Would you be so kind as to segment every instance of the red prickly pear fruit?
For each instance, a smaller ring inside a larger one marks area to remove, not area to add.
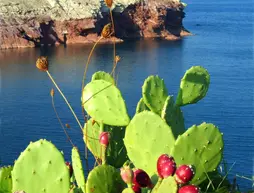
[[[176,170],[175,179],[178,184],[183,184],[187,183],[192,180],[192,179],[194,176],[194,172],[192,168],[192,166],[184,165],[179,166]]]
[[[200,193],[200,188],[194,185],[188,185],[181,187],[178,191],[178,193]]]
[[[163,154],[158,158],[157,163],[157,168],[160,164],[161,165],[168,161],[172,161],[175,162],[174,158],[173,157],[168,155],[169,154]]]
[[[142,193],[142,192],[141,188],[137,185],[133,185],[132,188],[132,190],[136,193]]]
[[[107,132],[102,132],[99,137],[99,140],[100,144],[107,147],[109,143],[110,134]]]
[[[163,154],[158,158],[157,163],[157,171],[160,177],[162,178],[166,178],[170,176],[173,176],[175,172],[176,168],[176,165],[173,157],[166,154]]]
[[[120,170],[120,174],[122,178],[123,181],[127,184],[132,184],[132,180],[134,175],[132,169],[128,166],[123,166]]]
[[[158,166],[157,169],[158,173],[161,178],[166,178],[170,176],[173,176],[176,170],[176,166],[175,162],[171,161],[167,161],[169,162],[166,162]]]
[[[134,172],[133,183],[135,186],[144,187],[152,188],[153,186],[150,178],[146,172],[140,169],[134,169]]]
[[[70,162],[66,162],[66,166],[68,167],[70,176],[71,177],[73,173],[73,168]]]

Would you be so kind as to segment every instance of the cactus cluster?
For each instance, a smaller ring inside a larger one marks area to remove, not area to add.
[[[223,148],[223,138],[217,127],[210,123],[203,123],[199,125],[195,125],[186,130],[181,106],[196,103],[205,96],[209,87],[210,77],[207,71],[198,65],[186,71],[181,81],[179,90],[176,100],[168,92],[164,81],[158,76],[149,76],[142,87],[142,96],[137,105],[134,117],[130,121],[125,102],[120,91],[115,84],[114,78],[108,73],[101,71],[94,73],[90,82],[82,89],[82,107],[90,117],[82,128],[84,142],[97,161],[99,165],[89,172],[86,180],[80,154],[77,147],[72,148],[72,163],[65,164],[63,156],[51,142],[44,140],[31,143],[19,157],[13,167],[0,168],[0,191],[10,192],[23,190],[27,193],[41,192],[105,193],[135,193],[151,191],[155,193],[165,193],[169,190],[173,193],[188,190],[196,190],[194,185],[198,185],[207,179],[207,173],[216,171],[222,158]],[[185,172],[193,170],[187,168],[191,164],[195,169],[195,175],[182,173],[183,167]],[[188,181],[192,184],[179,190],[179,185]],[[125,163],[131,163],[134,169],[129,170]],[[175,159],[166,156],[171,154]],[[126,165],[119,171],[123,164]]]
[[[193,126],[185,131],[183,114],[180,107],[188,104],[192,104],[197,102],[205,96],[209,87],[210,77],[207,71],[202,66],[195,66],[187,70],[181,81],[179,92],[175,103],[173,95],[168,95],[163,80],[156,76],[151,76],[146,79],[142,88],[142,97],[137,106],[136,114],[127,126],[124,141],[129,158],[136,167],[144,169],[150,176],[156,175],[156,165],[157,157],[162,154],[169,154],[173,155],[179,164],[182,163],[192,164],[197,168],[195,177],[191,183],[199,184],[206,179],[206,173],[216,170],[222,158],[223,144],[222,135],[216,126],[210,124],[204,123],[198,126]]]

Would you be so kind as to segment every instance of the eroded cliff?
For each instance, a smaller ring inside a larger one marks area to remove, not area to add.
[[[98,40],[101,31],[104,25],[110,22],[109,10],[105,5],[103,0],[29,0],[25,1],[17,0],[0,0],[0,49],[8,48],[31,47],[43,45],[48,45],[78,43],[92,43]],[[184,35],[188,35],[187,31],[183,30],[182,21],[184,17],[184,6],[180,1],[168,0],[115,0],[113,10],[116,32],[116,40],[121,42],[121,39],[137,37],[161,37],[170,40],[175,40],[180,38]],[[112,38],[102,40],[111,43]]]

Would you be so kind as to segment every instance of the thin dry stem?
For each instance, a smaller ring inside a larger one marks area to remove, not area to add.
[[[113,74],[113,78],[115,78],[115,74],[114,71],[116,64],[116,45],[114,37],[113,39],[113,71],[112,69]],[[112,24],[113,32],[113,33],[115,37],[115,28],[113,16],[112,10],[110,8],[110,15]]]
[[[103,40],[103,36],[101,36],[98,40],[93,46],[89,54],[87,62],[85,66],[85,69],[82,81],[81,96],[82,99],[83,95],[83,91],[85,83],[86,75],[88,68],[91,58],[92,55],[96,46],[99,42],[102,38]],[[84,109],[81,101],[82,114],[85,120],[85,114]]]
[[[113,85],[114,84],[111,84],[107,86],[95,93],[91,96],[84,102],[81,104],[83,105],[87,103],[88,101],[101,92],[106,89]]]
[[[80,122],[72,108],[65,96],[62,92],[61,90],[56,83],[53,78],[50,74],[49,71],[46,71],[49,77],[59,92],[65,101],[73,115],[77,122],[82,132],[83,132],[83,130]]]
[[[91,58],[91,57],[93,53],[95,48],[99,42],[99,41],[103,39],[102,35],[93,46],[89,54],[88,59],[86,64],[84,73],[82,81],[82,88],[81,97],[82,95],[82,94],[85,82],[86,76],[86,75],[88,68]]]
[[[79,121],[76,115],[68,101],[58,86],[51,75],[50,75],[49,71],[46,71],[49,77],[59,92],[65,101],[69,108],[76,120],[79,125],[80,128],[82,132],[82,134],[84,134],[83,129],[80,122]],[[97,138],[93,138],[87,135],[84,135],[87,137],[91,139],[98,140]]]
[[[72,141],[65,128],[64,127],[64,126],[59,116],[55,107],[54,100],[54,96],[52,96],[52,105],[57,118],[66,136],[69,142],[70,142],[73,147],[75,147],[75,146]]]
[[[116,56],[115,60],[115,64],[112,70],[111,75],[114,76],[115,76],[115,68],[116,70],[117,65],[120,60],[120,57],[118,56]],[[116,77],[113,78],[115,79]]]

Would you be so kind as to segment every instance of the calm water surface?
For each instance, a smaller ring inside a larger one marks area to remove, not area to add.
[[[253,86],[254,82],[253,49],[253,21],[252,17],[253,7],[251,1],[220,1],[212,0],[208,2],[201,0],[196,1],[186,0],[188,7],[186,11],[185,27],[193,32],[195,36],[185,38],[181,41],[173,42],[148,40],[144,41],[130,41],[117,45],[117,51],[122,59],[117,70],[119,74],[118,82],[129,109],[129,113],[133,116],[137,102],[141,96],[141,87],[145,78],[151,74],[157,74],[164,79],[170,93],[176,95],[179,87],[179,82],[185,71],[193,65],[201,65],[208,69],[211,75],[211,82],[209,91],[206,98],[201,101],[196,105],[187,106],[183,108],[187,127],[204,121],[216,124],[224,134],[225,144],[225,158],[229,165],[236,163],[231,172],[233,174],[244,175],[249,177],[253,176],[254,135],[253,124]],[[0,143],[0,165],[12,164],[19,154],[30,142],[43,138],[50,140],[60,149],[64,151],[66,159],[70,161],[70,154],[71,146],[67,141],[51,106],[51,98],[49,94],[52,84],[45,73],[39,72],[35,67],[36,58],[40,55],[48,55],[50,62],[50,72],[62,89],[80,118],[81,118],[80,97],[81,82],[83,73],[84,63],[92,45],[77,45],[73,46],[52,48],[47,50],[33,49],[11,50],[0,51],[1,83],[1,97],[0,104],[1,108]],[[90,78],[92,73],[99,70],[111,71],[112,63],[112,45],[100,45],[96,50],[89,68],[88,77]],[[84,147],[80,131],[72,116],[58,92],[55,97],[57,108],[63,122],[68,123],[73,127],[69,132],[75,143],[83,151]],[[251,181],[238,179],[243,188],[251,189]]]

